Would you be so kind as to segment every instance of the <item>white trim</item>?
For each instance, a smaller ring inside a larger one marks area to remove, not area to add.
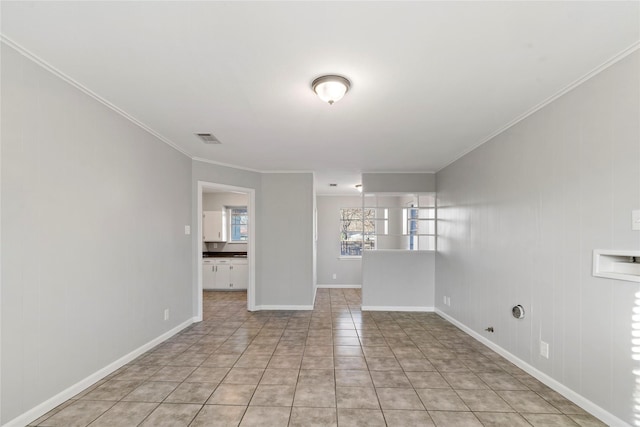
[[[100,96],[50,64],[32,53],[17,43],[0,33],[0,40],[8,46],[46,70],[82,92],[115,112],[166,144],[188,157],[192,158],[189,153],[169,139],[154,130],[139,120]]]
[[[363,286],[360,284],[319,284],[318,283],[317,288],[330,288],[328,289],[335,288],[348,288],[359,289]]]
[[[49,399],[15,418],[3,425],[3,427],[21,427],[27,425],[97,382],[141,355],[147,351],[178,333],[195,322],[196,318],[191,318],[186,321],[150,341],[90,375]]]
[[[251,168],[236,165],[220,162],[207,159],[199,157],[191,157],[192,160],[210,164],[226,167],[237,169],[244,170],[257,173],[264,173],[263,171]]]
[[[254,307],[257,310],[266,310],[264,311],[271,310],[313,310],[314,306],[312,305],[262,305]]]
[[[439,172],[485,143],[489,141],[538,111],[575,88],[631,54],[640,48],[640,41],[636,41],[630,46],[618,53],[573,82],[563,88],[537,105],[518,116],[483,139],[479,142],[463,152],[435,172]]]
[[[435,307],[423,306],[364,306],[364,305],[360,307],[362,311],[387,311],[410,312],[433,312]]]
[[[625,426],[630,425],[566,386],[548,375],[544,373],[483,336],[440,310],[436,308],[436,313],[491,349],[523,370],[554,390],[595,416],[608,425],[613,426]]]
[[[249,267],[248,275],[247,300],[247,311],[253,311],[257,310],[255,303],[255,293],[256,261],[255,257],[256,239],[256,222],[255,208],[256,202],[255,193],[255,189],[242,187],[233,186],[205,181],[197,181],[197,231],[195,235],[197,240],[196,252],[196,288],[197,298],[196,317],[197,321],[202,321],[203,317],[203,300],[202,269],[202,255],[203,243],[201,238],[202,234],[202,208],[203,190],[204,188],[221,190],[225,191],[246,193],[248,197],[247,207],[249,219],[249,239],[247,243],[247,256]]]

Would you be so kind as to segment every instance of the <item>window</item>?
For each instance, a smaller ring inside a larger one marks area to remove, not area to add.
[[[242,206],[240,207],[228,207],[229,217],[229,234],[231,243],[246,243],[248,240],[248,215],[246,206]]]
[[[375,230],[376,221],[375,214],[375,209],[351,208],[340,208],[340,256],[346,257],[353,256],[361,256],[363,248],[370,249],[375,249],[375,239],[376,241]]]
[[[364,249],[427,251],[436,249],[436,199],[434,193],[419,193],[415,194],[397,193],[365,193],[363,197],[364,203],[364,209],[376,212],[374,234],[369,237],[375,241],[375,247],[369,247],[365,245]]]

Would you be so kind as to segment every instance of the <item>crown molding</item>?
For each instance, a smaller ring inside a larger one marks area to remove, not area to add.
[[[29,51],[3,34],[0,34],[0,41],[17,52],[64,81],[75,88],[102,104],[121,116],[144,130],[161,141],[188,157],[193,158],[190,154],[169,139],[154,130],[147,125],[121,109],[61,71],[55,67]]]
[[[205,163],[236,169],[248,171],[256,173],[265,173],[265,171],[257,169],[250,168],[237,165],[231,164],[215,161],[209,159],[198,157],[191,157],[191,160]]]
[[[639,40],[593,69],[584,75],[563,88],[537,105],[518,116],[483,139],[470,148],[464,151],[448,163],[435,172],[439,172],[479,147],[535,113],[580,85],[636,51],[640,49],[640,40]]]

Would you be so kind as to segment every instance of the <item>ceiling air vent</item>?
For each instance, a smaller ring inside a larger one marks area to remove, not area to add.
[[[221,141],[216,138],[213,134],[209,133],[196,133],[195,135],[199,137],[205,144],[221,144]]]

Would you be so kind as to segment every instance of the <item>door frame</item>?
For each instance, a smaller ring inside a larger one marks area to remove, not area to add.
[[[247,311],[255,311],[255,265],[256,231],[255,208],[255,189],[228,185],[204,181],[197,181],[197,232],[196,236],[197,246],[196,263],[197,261],[197,321],[202,321],[203,317],[203,301],[202,248],[203,250],[202,231],[203,199],[204,189],[213,189],[226,192],[238,192],[248,194],[248,200],[247,205],[249,232],[249,239],[247,243],[248,275],[247,298]]]

